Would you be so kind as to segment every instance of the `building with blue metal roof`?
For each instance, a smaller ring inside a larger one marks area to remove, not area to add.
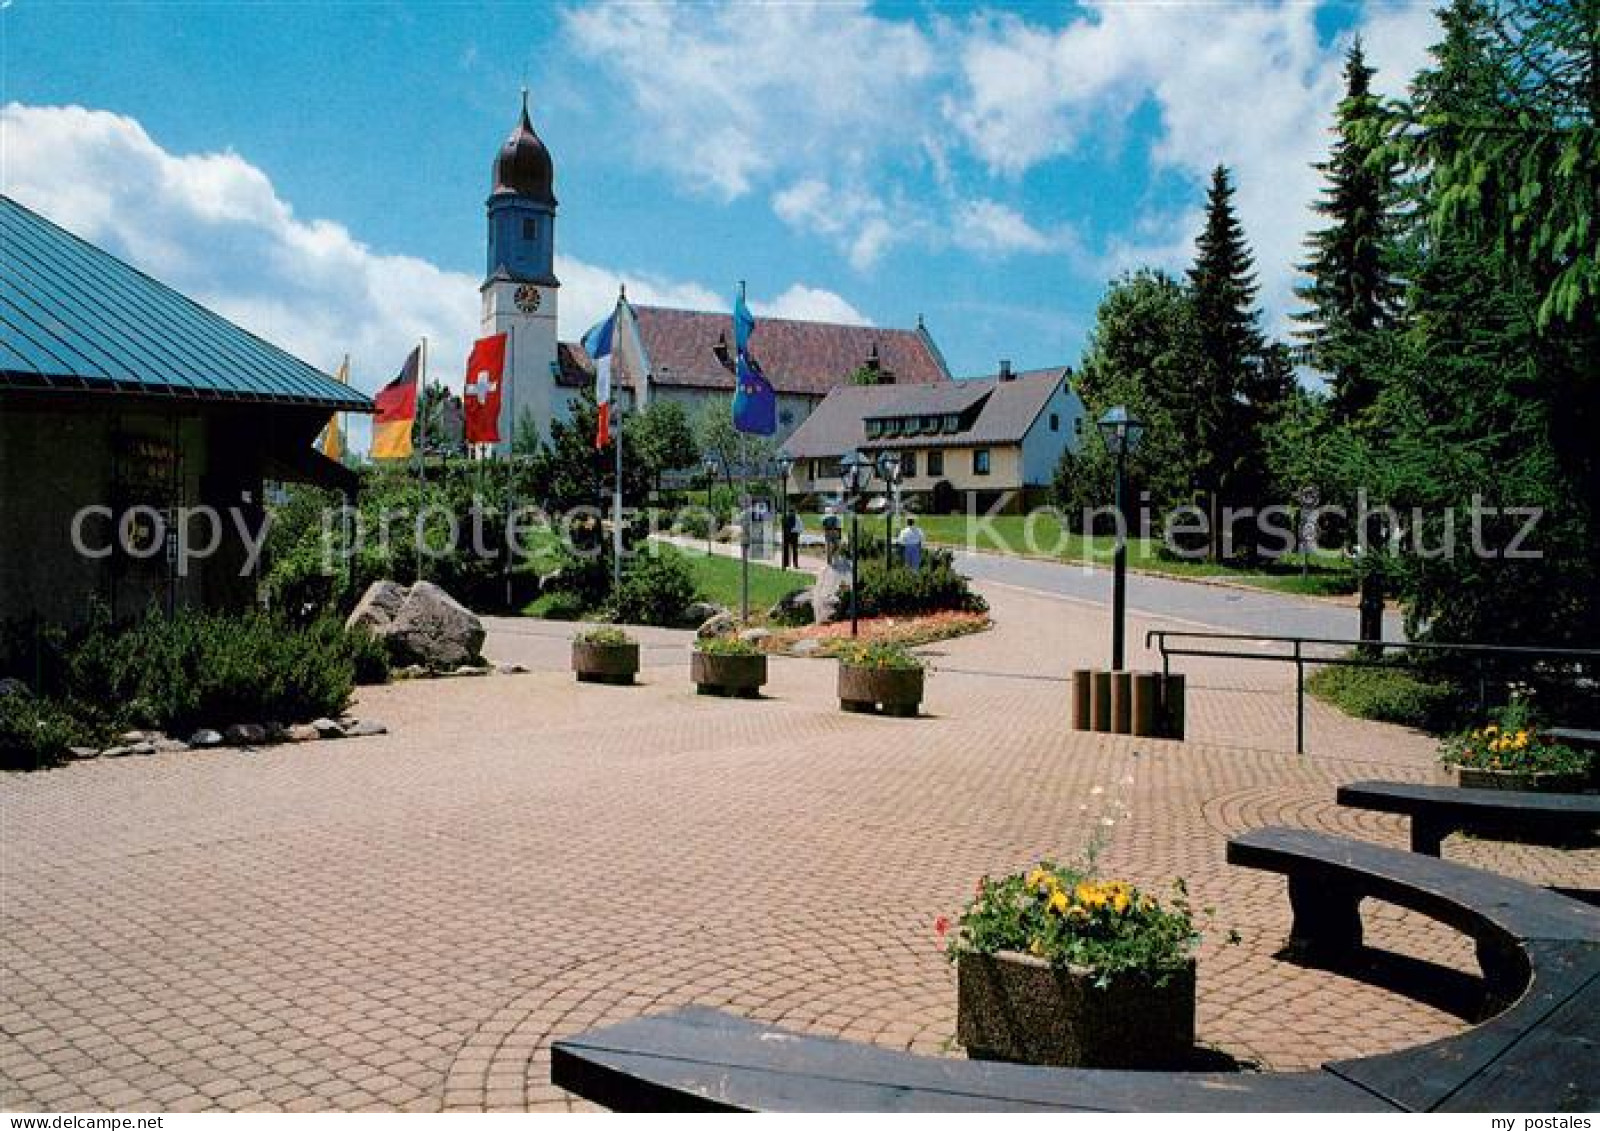
[[[138,613],[151,603],[237,606],[253,600],[258,563],[249,544],[262,519],[262,486],[267,479],[312,482],[350,492],[354,474],[314,450],[313,443],[333,412],[372,412],[370,399],[5,196],[0,196],[0,619],[28,617],[71,622],[97,597],[119,614]],[[198,554],[211,540],[211,513],[224,527],[215,551]]]

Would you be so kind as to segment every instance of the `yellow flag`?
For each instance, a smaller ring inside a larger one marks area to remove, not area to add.
[[[324,431],[321,441],[321,451],[327,458],[337,461],[341,460],[343,448],[339,414],[333,413]],[[346,355],[334,377],[342,384],[349,384],[348,355]]]

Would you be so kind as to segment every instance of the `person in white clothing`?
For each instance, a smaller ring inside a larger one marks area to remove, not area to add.
[[[902,560],[907,568],[914,570],[920,568],[924,536],[921,530],[916,524],[915,516],[908,516],[904,526],[895,541],[900,548]]]

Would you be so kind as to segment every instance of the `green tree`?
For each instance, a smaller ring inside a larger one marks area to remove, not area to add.
[[[1214,170],[1208,194],[1205,224],[1197,241],[1197,255],[1189,274],[1195,325],[1196,355],[1195,389],[1190,426],[1196,453],[1196,480],[1211,502],[1211,557],[1220,559],[1225,541],[1222,519],[1224,507],[1262,506],[1269,486],[1264,475],[1263,431],[1291,391],[1282,364],[1266,364],[1267,345],[1260,331],[1253,257],[1232,204],[1234,189],[1227,169],[1220,165]]]
[[[702,457],[711,457],[718,462],[720,476],[722,467],[730,468],[737,477],[741,468],[759,468],[769,463],[777,454],[777,446],[771,438],[742,433],[734,427],[731,398],[718,398],[707,399],[694,418],[694,434]]]
[[[1376,397],[1373,377],[1366,370],[1368,336],[1393,325],[1401,289],[1393,275],[1396,189],[1396,163],[1383,144],[1385,113],[1370,84],[1375,71],[1366,63],[1359,38],[1348,51],[1345,69],[1346,93],[1336,112],[1336,138],[1329,159],[1316,165],[1327,181],[1322,197],[1313,208],[1330,223],[1307,239],[1309,258],[1302,268],[1309,280],[1295,291],[1309,307],[1296,315],[1305,361],[1330,376],[1332,416],[1342,421],[1360,416]]]
[[[700,449],[688,414],[679,402],[657,398],[631,419],[626,442],[633,456],[645,460],[650,467],[652,480],[658,491],[662,473],[695,467],[700,459]]]

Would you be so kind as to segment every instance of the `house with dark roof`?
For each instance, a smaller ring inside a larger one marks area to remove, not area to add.
[[[902,497],[913,507],[940,513],[1024,509],[1044,499],[1063,451],[1076,450],[1083,436],[1084,405],[1071,385],[1067,366],[1014,373],[1006,361],[997,373],[986,377],[921,386],[873,385],[836,387],[782,446],[795,461],[788,486],[791,493],[825,499],[840,495],[839,460],[854,450],[872,458],[886,450],[900,455]]]
[[[787,438],[834,389],[847,385],[858,371],[871,370],[882,384],[900,388],[945,385],[952,380],[941,354],[921,320],[913,330],[776,318],[760,318],[750,348],[778,395],[778,441]],[[730,314],[629,304],[638,336],[625,335],[613,362],[613,378],[626,406],[645,406],[658,399],[681,402],[692,418],[708,400],[729,401],[735,386]],[[561,343],[560,379],[574,388],[593,383],[593,368],[580,343]]]
[[[372,412],[370,399],[22,206],[0,195],[0,620],[31,617],[67,623],[81,617],[95,597],[123,616],[157,605],[242,606],[256,596],[248,544],[261,530],[263,481],[307,481],[353,492],[355,475],[312,449],[313,441],[334,412]],[[197,508],[213,507],[222,526],[215,530]],[[215,551],[201,554],[216,535]]]

